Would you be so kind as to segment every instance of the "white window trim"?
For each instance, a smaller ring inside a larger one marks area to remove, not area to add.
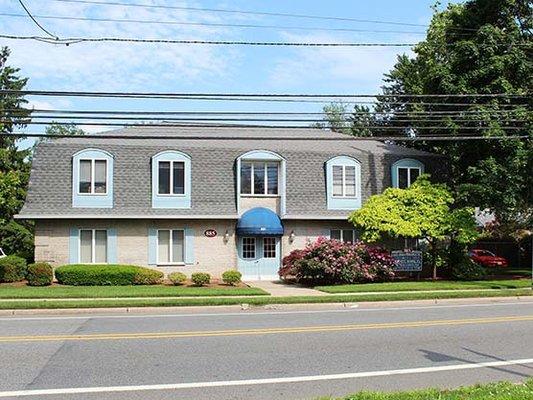
[[[254,260],[258,258],[257,255],[257,241],[256,237],[250,236],[246,236],[248,237],[242,237],[241,248],[242,255],[241,253],[241,255],[243,260]],[[253,240],[254,250],[254,257],[244,257],[244,240],[247,239],[251,239]]]
[[[277,247],[277,243],[276,238],[270,237],[263,237],[263,244],[262,242],[263,247],[263,251],[262,258],[268,259],[268,260],[272,259],[276,259],[278,255]],[[272,239],[274,240],[273,244],[274,246],[273,251],[274,255],[273,257],[269,257],[265,256],[266,245],[266,241]]]
[[[359,197],[357,181],[357,167],[354,165],[348,165],[334,164],[331,166],[332,182],[332,197],[337,198],[351,198],[351,199]],[[350,167],[354,168],[354,177],[355,195],[346,195],[346,167]],[[334,171],[333,173],[335,167],[342,167],[342,195],[334,194],[334,183],[333,179]]]
[[[156,229],[156,265],[167,266],[184,266],[185,264],[186,241],[185,230],[183,229]],[[169,244],[170,249],[169,258],[170,262],[159,262],[159,231],[165,231],[170,232],[169,239],[170,243]],[[173,247],[172,240],[173,236],[172,231],[179,231],[183,232],[183,257],[184,261],[180,262],[172,262],[173,256]]]
[[[174,160],[162,159],[157,161],[157,175],[156,179],[157,189],[157,196],[166,197],[187,197],[187,183],[186,178],[187,180],[186,162],[182,160]],[[170,175],[169,180],[170,193],[159,193],[159,162],[170,162]],[[174,163],[183,163],[184,179],[184,194],[179,194],[173,193],[173,183],[174,167]]]
[[[400,175],[399,170],[402,169],[406,169],[407,171],[407,188],[409,188],[412,184],[410,171],[413,170],[418,170],[419,174],[417,178],[421,176],[422,174],[422,168],[417,166],[396,166],[397,187],[398,188],[400,188]]]
[[[245,162],[251,164],[251,193],[242,193],[242,184],[243,182],[241,177],[240,183],[241,187],[240,189],[240,193],[242,197],[268,197],[275,198],[280,197],[280,174],[281,164],[279,161],[273,160],[266,161],[264,160],[251,160],[247,159],[241,161],[241,166],[240,164],[241,171],[238,172],[242,175],[242,167]],[[264,164],[264,193],[257,194],[253,192],[255,191],[254,184],[254,164]],[[277,194],[268,194],[268,164],[273,164],[277,164]]]
[[[79,263],[95,265],[104,265],[109,264],[109,233],[107,229],[98,229],[80,228],[78,231],[78,259]],[[94,262],[96,258],[96,231],[106,231],[106,261],[102,263],[98,263]],[[81,260],[81,231],[91,231],[91,262],[89,263],[83,263]]]
[[[339,241],[344,242],[344,231],[348,231],[348,230],[352,231],[352,236],[354,240],[354,243],[357,239],[357,231],[354,229],[348,229],[336,228],[331,228],[329,231],[329,235],[331,240],[332,238],[332,231],[340,231],[340,239],[334,239]]]
[[[108,193],[109,179],[108,181],[109,169],[109,164],[107,158],[80,158],[78,161],[78,168],[77,191],[77,195],[84,196],[106,196]],[[94,193],[95,187],[95,167],[96,161],[104,161],[106,168],[105,173],[106,171],[106,189],[104,193]],[[90,184],[91,184],[90,188],[91,192],[89,193],[84,193],[80,192],[81,172],[81,161],[91,161],[91,180]]]

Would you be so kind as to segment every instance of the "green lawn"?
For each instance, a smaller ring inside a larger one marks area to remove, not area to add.
[[[476,281],[460,282],[462,281],[437,281],[395,282],[364,284],[339,285],[325,286],[318,286],[314,288],[327,293],[346,293],[369,292],[406,291],[441,290],[468,290],[491,289],[508,289],[527,288],[531,287],[531,280],[525,279],[519,280],[498,280]]]
[[[209,287],[165,286],[58,286],[40,287],[0,285],[0,299],[55,298],[53,299],[70,298],[75,298],[136,297],[171,297],[194,296],[239,296],[268,295],[268,293],[259,288],[247,287],[219,287],[215,288]]]
[[[247,298],[216,297],[204,298],[180,298],[156,299],[147,297],[143,299],[132,299],[124,298],[97,300],[99,299],[76,300],[61,299],[29,301],[25,300],[0,300],[0,309],[43,309],[66,308],[98,308],[121,307],[148,307],[195,306],[236,305],[244,303],[257,306],[272,304],[332,303],[352,303],[370,301],[387,301],[460,298],[487,297],[528,296],[533,295],[533,291],[529,289],[508,289],[492,291],[477,291],[473,290],[436,293],[404,293],[386,294],[377,292],[373,294],[358,295],[312,296],[279,297],[265,296],[251,296]]]
[[[452,390],[447,390],[431,389],[392,393],[362,392],[342,398],[342,400],[529,400],[533,399],[533,379],[530,379],[521,384],[516,384],[508,382],[493,383],[460,388]],[[324,398],[321,400],[332,400],[332,398]]]

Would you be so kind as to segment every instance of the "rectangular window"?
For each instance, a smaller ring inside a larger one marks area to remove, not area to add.
[[[242,238],[242,258],[245,259],[255,259],[256,257],[256,239],[253,237],[246,237]]]
[[[158,170],[158,194],[179,195],[185,194],[185,179],[184,162],[180,161],[159,161]]]
[[[351,229],[331,229],[330,232],[330,238],[333,239],[342,241],[346,243],[354,243],[357,238],[357,235],[355,230]]]
[[[242,162],[241,165],[241,193],[244,194],[252,194],[252,164],[248,162]]]
[[[332,181],[333,189],[333,196],[338,197],[356,197],[356,167],[348,165],[333,165],[332,167],[333,183]]]
[[[404,189],[410,187],[416,180],[420,176],[421,172],[420,168],[416,167],[398,167],[397,171],[398,173],[398,188]]]
[[[91,159],[83,159],[79,161],[79,194],[107,194],[107,160]]]
[[[279,191],[279,163],[268,162],[241,162],[241,169],[240,173],[241,181],[241,194],[258,195],[278,195]]]
[[[108,240],[107,230],[85,229],[80,230],[79,238],[80,262],[83,263],[96,263],[100,264],[107,263],[108,251],[107,239]]]
[[[158,239],[157,252],[157,264],[180,264],[184,262],[184,230],[158,230],[157,239]]]
[[[263,237],[263,257],[266,258],[276,258],[276,238],[269,237],[265,237],[264,239]]]

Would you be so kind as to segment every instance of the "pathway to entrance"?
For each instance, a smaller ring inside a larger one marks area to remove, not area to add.
[[[268,292],[273,296],[323,296],[328,294],[311,288],[298,285],[294,284],[286,284],[279,280],[273,281],[266,280],[264,281],[250,281],[245,283],[250,284],[248,285],[262,289]]]

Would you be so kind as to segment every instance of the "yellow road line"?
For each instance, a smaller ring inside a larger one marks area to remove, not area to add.
[[[447,326],[477,324],[498,323],[533,321],[533,315],[523,316],[499,317],[464,319],[448,320],[436,320],[389,323],[359,324],[337,325],[325,325],[294,327],[264,328],[229,330],[201,331],[167,332],[121,333],[83,334],[41,335],[13,336],[0,336],[0,343],[5,342],[28,342],[51,341],[78,341],[101,340],[147,339],[180,338],[223,336],[254,335],[280,334],[291,333],[310,333],[380,329],[411,328],[416,328],[438,326]]]

